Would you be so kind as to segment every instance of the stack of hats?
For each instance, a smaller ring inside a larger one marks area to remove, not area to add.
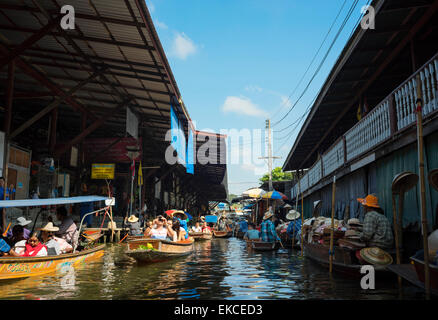
[[[347,230],[344,235],[345,238],[351,240],[359,240],[360,238],[360,232],[356,230],[352,229],[348,230]]]
[[[347,223],[348,225],[348,229],[353,230],[355,230],[361,232],[363,228],[363,224],[361,223],[359,219],[355,218],[351,218],[353,219],[349,219]]]
[[[323,233],[323,238],[324,244],[330,244],[331,228],[332,227],[325,227]],[[342,231],[335,229],[333,234],[334,244],[335,245],[337,244],[338,240],[344,237],[344,231]]]

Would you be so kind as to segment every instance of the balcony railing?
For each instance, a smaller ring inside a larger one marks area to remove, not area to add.
[[[316,184],[323,178],[328,176],[336,170],[374,148],[378,145],[389,139],[391,135],[408,127],[416,122],[415,110],[416,110],[417,89],[416,76],[420,76],[423,104],[423,116],[426,116],[438,109],[438,54],[437,54],[423,66],[390,94],[376,107],[360,121],[348,131],[333,145],[321,157],[300,180],[301,188],[301,192],[304,192]],[[296,196],[298,192],[298,183],[291,189],[292,195]],[[390,132],[393,127],[395,132]]]

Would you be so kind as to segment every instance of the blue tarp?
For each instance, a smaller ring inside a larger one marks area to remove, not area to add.
[[[193,131],[189,126],[189,131],[187,147],[186,153],[187,157],[186,162],[186,172],[190,174],[194,174],[194,138]]]
[[[244,205],[243,209],[251,209],[252,206],[253,208],[254,204],[250,204],[245,206]]]
[[[58,198],[36,199],[11,200],[0,200],[0,208],[17,207],[39,206],[50,205],[57,205],[77,203],[90,202],[94,202],[107,200],[111,199],[107,197],[97,196],[77,196],[79,197]]]
[[[218,217],[214,215],[209,215],[205,216],[205,221],[208,223],[217,223],[218,219]]]

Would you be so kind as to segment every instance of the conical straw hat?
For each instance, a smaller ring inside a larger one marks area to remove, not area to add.
[[[370,248],[365,248],[360,250],[360,255],[362,259],[371,264],[376,265],[387,265],[392,264],[393,260],[393,259],[390,254],[389,254],[385,251],[377,247],[368,247]]]

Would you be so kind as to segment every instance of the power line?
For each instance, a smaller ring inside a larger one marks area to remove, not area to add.
[[[287,117],[287,116],[293,109],[301,99],[307,91],[307,90],[322,67],[324,63],[335,43],[350,17],[359,0],[355,0],[351,6],[344,20],[335,37],[332,41],[330,46],[326,52],[323,58],[318,67],[309,81],[301,94],[297,100],[294,104],[289,110],[280,120],[273,124],[273,126],[277,125],[278,124]]]
[[[276,118],[275,117],[284,107],[289,101],[296,91],[301,84],[306,75],[316,58],[324,44],[328,37],[332,29],[343,9],[345,5],[346,1],[347,0],[345,0],[342,5],[335,18],[331,25],[322,42],[318,49],[307,68],[305,72],[292,92],[280,107],[274,114],[272,118]]]

